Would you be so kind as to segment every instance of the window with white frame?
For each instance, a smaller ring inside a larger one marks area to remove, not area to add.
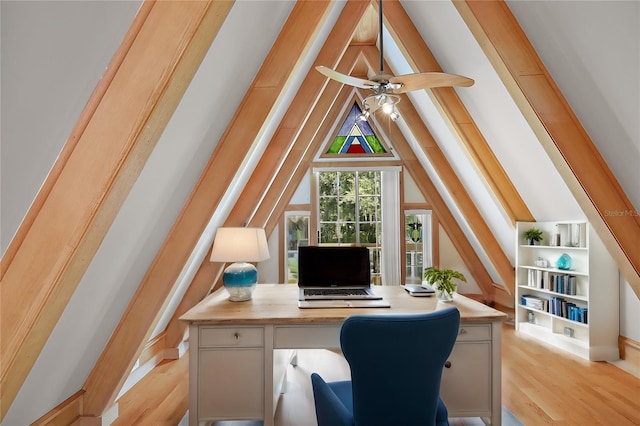
[[[315,170],[316,182],[318,244],[337,245],[352,245],[368,247],[370,251],[372,284],[400,284],[399,215],[399,167],[377,169],[335,169]],[[385,217],[388,223],[382,222]]]
[[[431,217],[432,215],[430,210],[407,210],[404,212],[405,218],[405,282],[408,284],[419,284],[422,282],[423,272],[426,267],[432,266],[431,231]]]

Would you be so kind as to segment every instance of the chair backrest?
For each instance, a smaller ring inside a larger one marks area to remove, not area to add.
[[[455,306],[425,314],[390,315],[355,315],[346,319],[342,326],[340,339],[342,351],[351,368],[354,419],[356,425],[430,425],[435,423],[443,367],[452,350],[459,330],[460,314]]]

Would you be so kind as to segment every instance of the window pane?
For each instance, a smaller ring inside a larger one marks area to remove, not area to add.
[[[339,217],[341,221],[355,221],[355,217],[356,203],[355,196],[347,196],[342,198],[340,202]]]
[[[336,230],[336,223],[320,223],[320,243],[339,243]]]
[[[417,213],[405,214],[405,244],[406,248],[405,259],[406,283],[413,283],[417,284],[422,282],[422,275],[425,267],[430,265],[424,265],[425,250],[430,249],[430,245],[424,240],[430,238],[430,235],[425,235],[425,231],[428,231],[428,227],[425,227],[425,223],[428,217],[428,211],[422,211],[425,213]]]
[[[370,222],[380,220],[380,196],[367,196],[361,195],[359,198],[360,213],[359,220],[365,222]]]
[[[356,228],[355,223],[351,222],[347,223],[343,223],[340,225],[341,233],[340,238],[340,242],[350,244],[356,243],[356,234],[355,230]]]
[[[337,195],[337,172],[323,172],[319,174],[319,189],[321,195]]]
[[[377,240],[377,235],[378,235],[377,231],[378,225],[377,223],[370,223],[366,224],[360,224],[360,244],[375,244]]]
[[[355,195],[355,172],[339,172],[338,175],[339,186],[338,193],[342,195]]]
[[[297,252],[298,246],[309,245],[309,213],[305,211],[305,214],[285,214],[286,256],[286,282],[295,283],[298,281],[298,263]]]
[[[380,268],[381,248],[370,248],[371,277],[372,284],[381,285],[381,273]]]
[[[376,195],[380,194],[380,181],[379,177],[380,173],[376,171],[364,171],[358,173],[359,183],[359,188],[358,193],[361,195]]]
[[[337,197],[321,197],[319,203],[319,209],[320,221],[326,222],[331,221],[338,221]]]

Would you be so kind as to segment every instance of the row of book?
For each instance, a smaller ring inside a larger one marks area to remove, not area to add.
[[[549,299],[531,295],[522,295],[520,302],[522,306],[545,312],[581,323],[588,324],[588,308],[577,306],[574,302],[569,302],[562,298],[553,296]]]
[[[563,298],[554,296],[550,298],[549,305],[549,313],[581,323],[588,324],[588,308],[578,306],[574,303],[568,302]]]
[[[521,305],[527,307],[535,309],[546,312],[548,312],[548,300],[544,298],[539,297],[530,295],[521,295]]]
[[[528,272],[528,276],[527,285],[531,287],[548,290],[557,293],[569,295],[577,295],[577,277],[574,275],[559,273],[536,269],[530,269]]]

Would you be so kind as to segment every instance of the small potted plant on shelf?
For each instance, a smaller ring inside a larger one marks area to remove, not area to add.
[[[458,271],[450,269],[442,269],[434,267],[429,267],[424,270],[424,278],[434,289],[439,300],[446,301],[451,301],[458,285],[452,279],[457,279],[466,283],[466,279],[464,275]]]
[[[543,240],[543,235],[542,231],[536,228],[531,228],[524,232],[524,237],[528,242],[529,245],[534,245],[539,242]]]

